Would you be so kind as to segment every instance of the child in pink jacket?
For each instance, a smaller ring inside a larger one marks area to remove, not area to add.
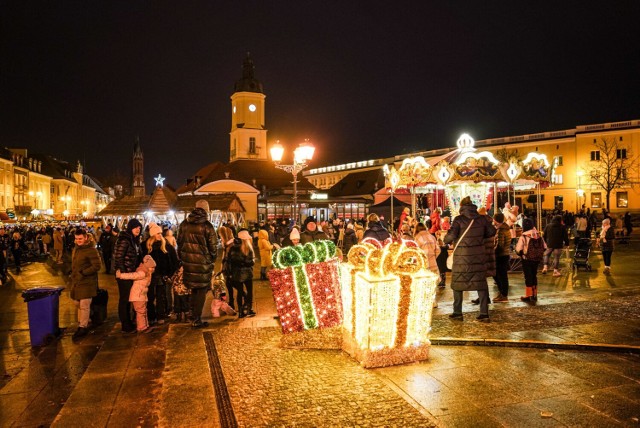
[[[129,300],[132,304],[136,313],[137,332],[148,333],[153,331],[153,327],[149,327],[147,315],[147,296],[148,288],[151,282],[151,276],[156,267],[156,263],[150,255],[146,255],[141,263],[138,267],[135,272],[127,273],[122,273],[118,270],[116,273],[116,278],[134,281],[130,293]]]
[[[212,316],[216,318],[221,316],[221,312],[222,312],[228,315],[236,315],[236,311],[227,303],[226,288],[225,281],[220,273],[213,278],[212,283],[212,291],[213,297],[211,307]]]

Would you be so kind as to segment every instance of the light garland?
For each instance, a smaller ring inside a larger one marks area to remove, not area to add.
[[[275,268],[268,273],[282,329],[284,334],[311,329],[332,327],[338,325],[342,322],[342,312],[339,285],[338,261],[335,257],[336,248],[332,241],[316,241],[302,245],[283,248],[273,253],[272,260]]]
[[[341,265],[341,277],[344,327],[345,335],[343,348],[367,367],[379,367],[419,360],[427,358],[429,346],[428,334],[430,329],[432,308],[435,291],[439,277],[426,269],[427,264],[426,257],[414,241],[405,240],[385,244],[368,241],[353,246],[347,256],[348,262]]]

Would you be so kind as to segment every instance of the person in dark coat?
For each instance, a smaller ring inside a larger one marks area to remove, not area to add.
[[[604,269],[603,273],[607,275],[611,273],[610,267],[612,254],[614,250],[615,233],[611,225],[611,221],[609,218],[605,218],[602,223],[602,227],[601,231],[597,240],[597,245],[599,245],[602,251],[603,261],[604,265]]]
[[[102,254],[102,258],[104,262],[105,268],[105,273],[110,274],[112,259],[114,248],[117,236],[114,232],[111,224],[108,224],[105,228],[99,239],[99,246]]]
[[[454,295],[453,312],[449,318],[463,320],[462,307],[463,291],[477,290],[480,301],[480,314],[477,320],[484,321],[489,321],[488,306],[488,286],[486,278],[487,270],[486,266],[485,239],[495,236],[496,230],[486,217],[478,214],[477,209],[468,196],[461,200],[460,213],[454,220],[450,229],[444,239],[447,244],[456,242],[457,246],[454,252],[451,287]]]
[[[495,251],[496,239],[495,235],[485,240],[484,245],[485,246],[486,268],[486,277],[495,277],[496,273],[496,258]],[[488,222],[493,225],[493,219],[488,215],[485,207],[480,207],[477,211],[479,215],[485,216]],[[476,305],[480,303],[479,297],[471,301]],[[488,303],[491,304],[491,297],[488,298]]]
[[[633,230],[631,217],[630,212],[627,211],[624,215],[623,221],[624,227],[626,230],[626,237],[628,237],[631,235],[632,231]]]
[[[238,236],[229,250],[227,256],[227,261],[230,279],[234,287],[237,291],[238,313],[238,318],[251,317],[256,315],[252,308],[253,294],[253,269],[255,262],[255,254],[252,245],[252,239],[249,233],[245,228],[239,231]]]
[[[75,232],[75,247],[72,252],[71,271],[70,280],[71,284],[70,291],[70,296],[75,302],[78,308],[78,328],[74,334],[72,339],[76,340],[87,335],[90,316],[90,306],[93,297],[97,295],[98,287],[98,273],[101,268],[101,262],[92,235],[86,233],[85,229],[77,228]]]
[[[493,300],[493,302],[508,302],[509,286],[509,279],[508,275],[510,256],[510,249],[511,237],[510,228],[505,222],[505,218],[503,213],[496,213],[493,218],[495,226],[497,230],[497,244],[495,248],[496,268],[496,273],[494,279],[498,287],[499,293]]]
[[[379,216],[375,213],[370,213],[367,219],[367,228],[364,232],[363,239],[368,238],[373,238],[381,242],[383,242],[388,239],[391,239],[391,233],[385,228],[380,220]]]
[[[156,265],[151,276],[151,280],[147,294],[147,316],[150,326],[156,323],[163,324],[166,318],[168,318],[172,307],[170,279],[178,268],[179,263],[176,251],[164,238],[162,232],[162,228],[152,221],[149,225],[149,238],[142,244],[142,251],[144,255],[150,255],[153,259]]]
[[[196,202],[196,207],[180,225],[177,239],[180,258],[183,264],[183,279],[185,286],[191,290],[192,327],[197,328],[207,327],[208,323],[201,320],[202,311],[204,306],[207,291],[210,289],[214,266],[217,255],[217,236],[214,228],[208,219],[209,206],[207,200],[200,200]]]
[[[562,217],[558,215],[553,217],[551,222],[544,229],[543,237],[545,240],[547,247],[544,254],[542,274],[547,274],[550,256],[552,253],[554,258],[553,265],[554,272],[552,276],[557,277],[562,275],[559,269],[559,261],[564,247],[569,245],[569,240],[566,227],[562,222]]]
[[[140,244],[140,236],[142,229],[142,224],[136,219],[131,219],[127,224],[126,229],[120,233],[116,242],[114,252],[114,268],[122,273],[128,273],[135,272],[142,259]],[[117,279],[119,296],[118,311],[122,332],[127,333],[132,333],[136,331],[131,318],[131,306],[129,299],[133,280]]]
[[[354,227],[353,223],[349,223],[346,228],[344,234],[343,242],[344,250],[344,254],[348,254],[349,250],[358,243],[358,241]]]
[[[328,240],[328,236],[322,231],[318,230],[315,218],[310,216],[305,219],[304,224],[304,229],[300,236],[300,243],[305,244],[312,241],[321,240]]]

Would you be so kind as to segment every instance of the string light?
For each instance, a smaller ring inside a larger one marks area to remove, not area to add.
[[[343,343],[343,349],[359,360],[364,367],[380,367],[428,358],[429,343],[428,336],[430,328],[434,295],[439,277],[427,270],[426,257],[414,241],[404,240],[400,242],[383,243],[367,240],[353,246],[347,256],[348,262],[341,265],[341,284],[345,335]]]
[[[283,248],[273,253],[272,260],[275,268],[268,273],[282,329],[284,334],[312,329],[333,327],[342,323],[342,307],[340,298],[338,262],[335,245],[330,241],[315,241],[307,244]]]

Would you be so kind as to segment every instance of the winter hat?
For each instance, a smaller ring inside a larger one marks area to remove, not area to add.
[[[162,229],[160,226],[153,222],[152,221],[149,225],[149,234],[150,236],[154,236],[158,234],[158,233],[162,233]]]
[[[311,216],[308,216],[304,221],[304,225],[306,226],[307,224],[312,222],[315,223],[316,223],[316,221],[315,217]]]
[[[290,239],[293,241],[294,240],[300,240],[300,235],[299,231],[295,228],[294,227],[291,231],[290,235]]]
[[[238,238],[241,239],[246,240],[250,240],[252,239],[247,229],[241,229],[238,234]]]
[[[195,208],[200,208],[207,212],[207,214],[210,210],[209,205],[207,200],[201,199],[197,201],[195,205]]]
[[[131,218],[127,224],[127,226],[126,231],[130,233],[131,233],[133,229],[138,228],[142,228],[142,225],[140,221],[134,218],[132,220]]]
[[[470,197],[468,195],[461,200],[460,205],[472,205],[472,202]]]
[[[144,256],[142,264],[143,264],[145,268],[149,269],[154,268],[156,267],[156,263],[152,257],[149,255],[145,255],[147,256]]]
[[[524,218],[522,222],[522,231],[525,232],[526,232],[533,229],[535,227],[532,219],[528,218]]]

